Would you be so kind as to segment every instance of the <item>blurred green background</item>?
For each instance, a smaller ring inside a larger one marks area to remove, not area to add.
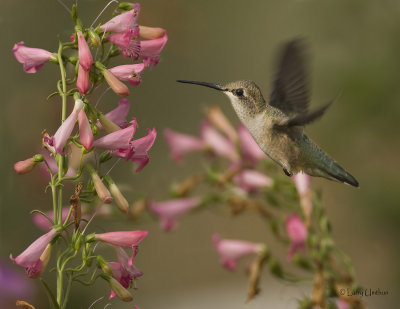
[[[167,197],[169,184],[201,169],[199,156],[193,156],[180,165],[172,164],[161,132],[166,127],[196,135],[206,106],[213,104],[220,106],[234,124],[239,122],[226,98],[219,93],[176,83],[175,79],[189,79],[216,82],[250,79],[259,83],[266,97],[270,89],[275,55],[281,43],[300,35],[308,40],[312,57],[312,106],[317,106],[339,96],[322,120],[306,128],[310,137],[357,177],[361,185],[359,190],[341,184],[318,179],[313,180],[313,187],[323,190],[323,200],[332,224],[337,245],[350,256],[355,266],[358,280],[364,287],[389,291],[389,295],[363,298],[371,308],[396,308],[400,285],[399,221],[400,217],[399,171],[400,71],[400,2],[392,0],[347,0],[221,1],[147,0],[142,2],[139,24],[162,27],[168,30],[169,39],[158,66],[144,75],[142,85],[131,90],[132,113],[140,123],[138,137],[149,127],[157,127],[159,136],[151,152],[151,162],[139,175],[122,163],[113,170],[113,178],[122,185],[127,198],[132,202],[144,192],[159,200]],[[2,69],[0,74],[2,94],[0,130],[1,134],[0,259],[7,262],[9,253],[18,254],[42,233],[31,224],[29,211],[34,208],[50,210],[50,195],[43,192],[45,181],[39,169],[23,177],[14,174],[13,164],[39,151],[42,128],[54,133],[59,123],[60,105],[57,99],[46,101],[47,95],[54,91],[59,75],[57,66],[48,64],[36,74],[25,74],[11,52],[13,44],[22,40],[29,46],[56,51],[58,33],[65,40],[73,31],[69,15],[56,1],[42,0],[31,1],[3,0],[0,15]],[[142,308],[243,308],[247,285],[243,264],[236,273],[229,273],[221,268],[211,242],[211,234],[218,231],[222,237],[264,241],[270,237],[269,232],[260,219],[252,215],[231,218],[208,212],[185,216],[176,232],[165,234],[159,229],[158,223],[148,218],[137,223],[121,218],[117,220],[98,220],[96,228],[107,230],[147,229],[151,235],[142,243],[136,265],[146,274],[139,280],[134,302]],[[296,308],[296,298],[310,293],[310,282],[298,286],[277,281],[265,270],[261,294],[246,308]],[[98,282],[94,288],[76,287],[69,308],[88,308],[93,301],[110,292],[105,284]],[[101,1],[79,0],[80,15],[85,25],[89,26],[107,2]],[[39,282],[32,280],[36,296],[31,299],[37,308],[47,308],[47,300]],[[108,111],[117,105],[118,98],[109,92],[100,105]],[[112,308],[128,308],[132,306],[114,300]],[[106,20],[113,9],[108,9],[102,21]],[[94,308],[104,308],[105,300]],[[22,269],[8,264],[22,273]]]

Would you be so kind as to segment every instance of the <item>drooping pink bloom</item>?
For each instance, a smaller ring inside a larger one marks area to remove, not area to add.
[[[140,56],[145,64],[154,65],[158,64],[159,60],[159,55],[163,49],[168,40],[167,32],[164,29],[164,34],[160,37],[155,39],[147,40],[140,41]]]
[[[107,69],[104,69],[102,72],[103,75],[105,80],[112,90],[118,95],[122,97],[126,97],[129,96],[130,92],[128,87],[123,83]]]
[[[308,175],[304,173],[300,173],[293,175],[291,178],[293,181],[295,185],[300,198],[300,203],[303,211],[306,218],[306,223],[308,223],[309,222],[312,210],[312,197],[310,187],[311,176]]]
[[[126,99],[124,98],[119,101],[117,107],[105,115],[108,119],[117,125],[122,128],[126,128],[128,126],[128,122],[126,120],[128,114],[130,109],[130,102]],[[97,126],[98,126],[100,130],[103,130],[103,127],[100,122],[97,122]]]
[[[32,216],[33,223],[39,228],[42,230],[47,231],[52,227],[51,223],[47,218],[42,215],[38,213],[34,213]],[[63,207],[62,210],[62,218],[63,222],[67,217],[69,212],[70,207]],[[44,213],[49,216],[49,217],[53,219],[52,217],[53,215],[53,211],[48,211]]]
[[[169,231],[175,229],[177,226],[179,217],[188,212],[199,205],[201,201],[199,198],[182,198],[160,202],[149,202],[148,209],[160,218],[161,228],[165,231]]]
[[[39,277],[45,265],[49,258],[50,250],[52,249],[46,249],[52,239],[56,236],[57,232],[54,228],[47,233],[43,235],[36,240],[23,252],[15,258],[10,253],[10,259],[19,266],[24,267],[27,273],[30,278],[35,278]]]
[[[141,42],[137,40],[139,33],[139,27],[135,27],[134,29],[129,29],[124,32],[118,33],[114,33],[108,36],[107,35],[107,40],[112,43],[116,45],[121,51],[124,57],[128,58],[132,58],[134,60],[138,60],[141,50]]]
[[[184,155],[190,152],[197,151],[205,149],[206,145],[203,140],[193,136],[176,132],[170,129],[166,128],[164,131],[164,136],[167,142],[171,152],[172,159],[176,161],[181,161]]]
[[[93,64],[93,58],[88,45],[81,31],[77,31],[78,41],[78,45],[79,61],[79,65],[86,71],[90,71]]]
[[[53,174],[57,174],[58,172],[58,167],[57,162],[56,162],[54,157],[49,155],[47,151],[42,153]],[[66,177],[72,177],[76,176],[76,170],[69,164],[67,173],[63,175]],[[43,164],[40,165],[40,166],[43,173],[50,176],[49,174],[47,165]]]
[[[136,132],[137,124],[135,117],[131,122],[131,126],[106,135],[98,140],[94,141],[93,146],[96,148],[111,150],[115,150],[129,148],[130,142]]]
[[[337,308],[340,309],[350,309],[349,304],[344,300],[340,298],[338,300],[337,298],[336,304]]]
[[[17,174],[24,174],[28,173],[39,163],[44,161],[44,159],[43,155],[39,154],[34,156],[33,157],[22,161],[18,161],[18,162],[14,164],[14,170],[15,170]]]
[[[211,148],[213,152],[219,156],[224,157],[228,159],[233,162],[237,162],[239,160],[239,156],[235,148],[233,143],[219,133],[216,129],[211,126],[209,122],[205,121],[201,127],[201,135],[204,142]]]
[[[79,112],[81,111],[84,105],[83,101],[78,98],[75,102],[74,108],[72,112],[59,128],[53,137],[45,137],[45,142],[54,147],[58,153],[63,154],[63,149],[67,141],[71,134],[77,120]]]
[[[265,248],[263,244],[254,243],[246,241],[238,240],[221,239],[218,234],[214,234],[212,238],[214,246],[216,250],[219,254],[221,259],[220,260],[221,264],[226,268],[231,271],[235,270],[237,264],[239,259],[248,255],[258,253]]]
[[[288,255],[287,257],[288,261],[292,260],[294,254],[298,251],[305,251],[305,245],[307,237],[307,229],[306,227],[298,215],[294,213],[287,218],[286,223],[286,228],[289,238],[291,242]]]
[[[78,115],[78,121],[80,136],[80,141],[86,150],[88,150],[92,147],[94,138],[93,135],[89,122],[89,121],[84,110],[81,110]]]
[[[132,248],[139,245],[140,242],[148,235],[148,231],[142,231],[127,231],[111,232],[99,234],[95,234],[95,240],[105,242],[112,245],[120,247],[128,248]]]
[[[265,187],[269,187],[273,185],[273,180],[269,177],[264,174],[257,171],[248,169],[249,170],[244,170],[238,174],[234,176],[233,180],[234,180],[235,184],[245,191],[249,192],[253,192]]]
[[[46,62],[51,58],[58,59],[52,53],[46,50],[42,49],[25,47],[23,41],[15,44],[12,51],[14,55],[18,62],[22,63],[24,66],[24,71],[27,73],[35,73],[43,67]]]
[[[260,159],[264,159],[268,156],[263,152],[255,141],[246,127],[242,125],[240,125],[237,130],[238,132],[239,140],[241,147],[242,153],[244,157],[249,163],[253,165],[259,161]]]
[[[91,85],[89,75],[89,71],[84,70],[82,66],[80,64],[78,67],[78,75],[76,85],[80,94],[86,94],[89,90],[91,87]]]
[[[113,276],[124,288],[128,288],[131,286],[131,282],[144,274],[138,270],[133,262],[134,255],[131,259],[124,250],[120,247],[116,247],[117,256],[118,260],[118,263],[114,262],[110,262],[109,264],[112,268],[113,272]],[[117,296],[113,290],[111,290],[110,299]]]
[[[132,29],[136,26],[137,20],[140,10],[140,4],[136,3],[133,4],[133,9],[127,12],[121,14],[113,18],[104,24],[100,26],[100,29],[105,32],[124,32],[128,29]]]
[[[150,158],[149,157],[148,152],[154,144],[157,134],[156,130],[154,127],[152,130],[148,129],[148,135],[139,139],[131,141],[127,148],[122,148],[117,151],[114,151],[110,154],[126,159],[127,161],[129,160],[138,164],[136,171],[137,172],[141,171],[148,163]]]
[[[140,64],[134,64],[122,65],[114,67],[109,69],[110,72],[119,79],[124,81],[128,81],[132,86],[136,86],[140,84],[141,80],[141,78],[140,74],[144,71],[145,67],[146,66],[142,63],[138,63]]]

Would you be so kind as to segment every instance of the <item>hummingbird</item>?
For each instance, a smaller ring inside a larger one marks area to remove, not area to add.
[[[355,187],[359,186],[358,181],[332,158],[313,142],[304,132],[304,127],[322,116],[328,108],[332,102],[313,110],[309,110],[310,92],[307,61],[304,48],[304,42],[300,39],[295,39],[284,44],[279,59],[274,81],[268,102],[264,98],[260,89],[255,82],[248,80],[241,80],[224,84],[220,84],[187,80],[178,80],[178,82],[199,85],[215,89],[221,91],[227,95],[240,121],[245,125],[256,142],[265,154],[282,167],[284,172],[288,176],[302,172],[311,176],[320,177],[345,183]]]

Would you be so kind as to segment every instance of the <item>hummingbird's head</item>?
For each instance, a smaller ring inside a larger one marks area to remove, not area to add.
[[[194,84],[209,87],[221,91],[226,94],[229,98],[234,108],[238,115],[245,113],[248,114],[256,114],[262,111],[265,106],[265,101],[262,95],[260,88],[252,81],[246,80],[242,80],[228,83],[224,84],[217,84],[204,82],[181,80],[177,82]]]

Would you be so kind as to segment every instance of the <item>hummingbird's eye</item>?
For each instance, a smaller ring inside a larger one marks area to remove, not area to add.
[[[239,97],[243,96],[244,92],[245,91],[241,88],[234,90],[234,94]]]

